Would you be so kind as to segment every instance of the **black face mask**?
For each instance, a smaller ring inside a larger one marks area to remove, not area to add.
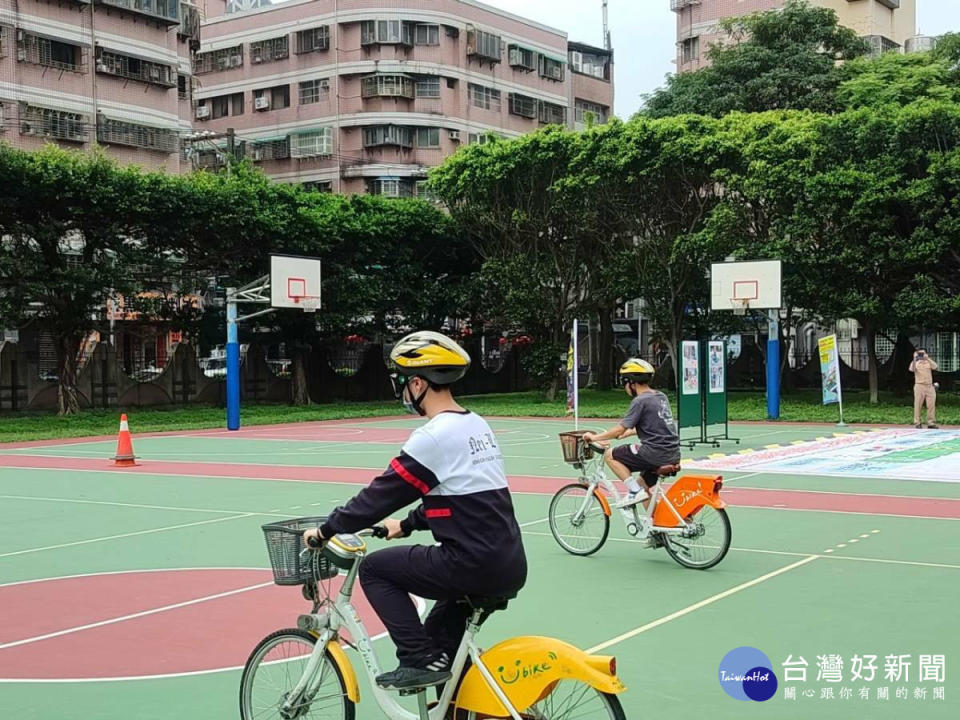
[[[429,388],[428,384],[419,395],[415,399],[412,395],[412,388],[408,388],[410,379],[399,373],[393,373],[390,377],[396,399],[402,399],[404,407],[409,413],[423,417],[426,414],[422,407],[422,402]]]

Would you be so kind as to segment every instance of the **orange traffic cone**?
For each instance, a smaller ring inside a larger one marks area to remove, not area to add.
[[[121,415],[117,449],[114,459],[115,466],[133,466],[138,465],[133,449],[131,435],[129,429],[127,416],[125,413]]]

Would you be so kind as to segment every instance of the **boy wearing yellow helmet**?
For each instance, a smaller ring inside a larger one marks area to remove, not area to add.
[[[384,623],[397,649],[399,668],[376,677],[377,684],[388,689],[406,689],[438,684],[450,679],[449,664],[465,630],[469,609],[462,602],[465,596],[514,597],[525,582],[527,567],[520,533],[506,479],[501,452],[494,433],[484,419],[458,405],[449,386],[466,374],[471,358],[457,343],[438,333],[423,330],[400,339],[390,354],[394,392],[411,413],[428,418],[428,422],[414,431],[388,469],[341,508],[336,509],[319,529],[306,531],[304,539],[327,539],[338,533],[353,532],[384,521],[390,539],[406,537],[416,530],[430,530],[436,543],[386,548],[369,555],[360,570],[360,581],[369,602]],[[422,624],[410,594],[438,601]],[[383,519],[415,501],[419,504],[403,520]]]
[[[649,495],[634,478],[633,473],[639,473],[643,478],[647,487],[653,487],[659,479],[657,471],[660,466],[677,464],[680,460],[680,445],[676,422],[673,417],[668,398],[663,393],[649,387],[655,373],[652,364],[639,358],[630,358],[619,369],[620,380],[632,401],[626,414],[618,424],[601,433],[585,433],[584,440],[603,443],[612,439],[618,439],[636,435],[640,443],[608,448],[604,454],[605,463],[628,488],[628,496],[621,507],[627,507],[642,501],[646,507]]]

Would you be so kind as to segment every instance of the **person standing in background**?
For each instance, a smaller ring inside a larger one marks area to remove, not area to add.
[[[932,374],[938,367],[935,361],[930,358],[925,348],[919,348],[915,351],[913,360],[909,367],[909,371],[914,373],[914,424],[916,428],[921,428],[921,412],[924,402],[927,408],[927,428],[936,430],[936,391]]]

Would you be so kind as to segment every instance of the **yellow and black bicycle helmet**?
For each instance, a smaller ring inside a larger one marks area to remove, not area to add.
[[[435,385],[448,385],[462,378],[466,373],[471,363],[470,355],[453,340],[439,333],[430,331],[419,331],[409,334],[397,342],[390,354],[390,360],[396,373],[407,378],[418,376]]]
[[[648,362],[639,358],[631,358],[622,364],[619,370],[619,375],[621,384],[625,384],[629,382],[648,384],[652,381],[655,373],[654,367]]]

